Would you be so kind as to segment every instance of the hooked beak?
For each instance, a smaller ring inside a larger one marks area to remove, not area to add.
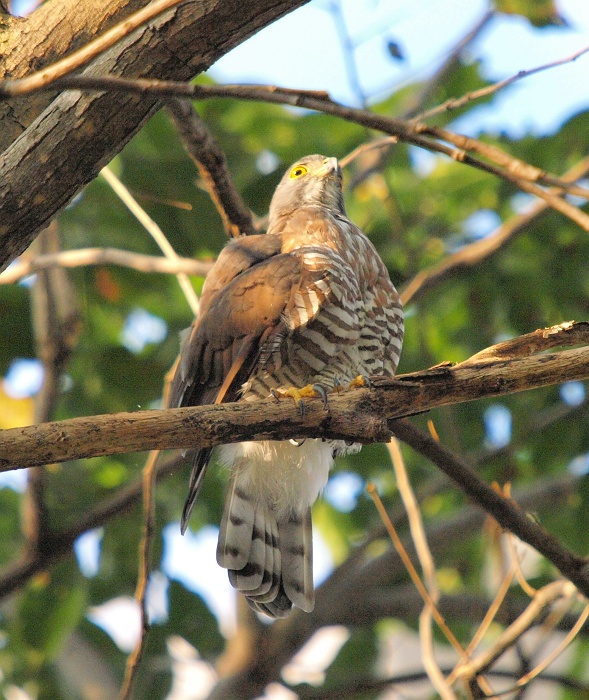
[[[325,159],[322,166],[313,174],[317,177],[323,178],[333,173],[337,173],[340,171],[338,162],[336,157],[331,157]]]

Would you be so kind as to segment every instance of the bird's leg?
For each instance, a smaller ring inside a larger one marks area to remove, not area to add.
[[[292,387],[272,389],[271,392],[276,399],[288,397],[292,398],[298,406],[302,417],[304,415],[304,407],[303,398],[320,398],[323,400],[324,408],[327,408],[327,392],[323,386],[319,384],[309,384],[301,388]]]

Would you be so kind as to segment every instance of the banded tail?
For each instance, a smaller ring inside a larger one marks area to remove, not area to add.
[[[237,484],[234,476],[231,482],[221,526],[217,551],[217,563],[228,570],[231,584],[245,596],[248,603],[253,609],[275,618],[286,617],[294,604],[308,613],[314,609],[314,592],[312,572],[312,535],[311,510],[308,506],[303,513],[292,512],[278,520],[271,506],[252,493]]]

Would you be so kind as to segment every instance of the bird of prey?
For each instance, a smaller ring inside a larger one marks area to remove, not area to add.
[[[264,400],[271,396],[290,396],[301,405],[304,396],[322,396],[373,375],[393,376],[399,360],[404,328],[401,302],[382,261],[366,235],[346,217],[342,191],[342,174],[336,158],[313,155],[304,157],[289,168],[278,185],[270,205],[267,233],[233,239],[225,246],[203,286],[199,318],[183,337],[179,363],[171,386],[169,405],[175,407]],[[335,456],[361,448],[339,441],[308,439],[301,441],[249,441],[219,447],[219,461],[231,467],[231,477],[218,541],[217,562],[228,570],[231,584],[244,594],[251,607],[274,618],[286,617],[293,605],[305,611],[313,610],[311,507],[325,485]],[[181,526],[184,533],[212,453],[210,447],[193,451],[193,468]]]

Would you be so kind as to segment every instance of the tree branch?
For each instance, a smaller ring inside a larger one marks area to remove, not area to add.
[[[28,276],[40,271],[56,267],[70,268],[97,265],[115,265],[146,273],[176,274],[181,273],[205,277],[213,266],[213,262],[188,258],[180,258],[173,260],[167,258],[142,254],[130,251],[112,248],[83,248],[48,254],[36,255],[30,259],[25,260],[21,259],[0,274],[0,284],[13,284]]]
[[[56,462],[126,452],[214,445],[254,439],[282,439],[310,437],[353,440],[364,442],[386,442],[391,437],[388,421],[437,407],[589,378],[589,346],[554,353],[522,358],[498,359],[491,348],[485,351],[485,359],[472,359],[455,366],[441,366],[391,379],[375,377],[371,389],[355,390],[332,396],[326,411],[320,399],[307,402],[303,417],[293,402],[272,400],[249,403],[191,407],[78,418],[3,431],[0,435],[0,472]],[[543,329],[498,346],[505,358],[509,344],[527,354],[558,345],[587,343],[589,339],[589,323],[567,323],[548,329]]]
[[[205,123],[197,113],[190,101],[176,98],[168,101],[167,110],[182,140],[186,150],[196,165],[205,186],[222,219],[228,237],[237,237],[241,235],[250,235],[258,233],[253,223],[251,212],[246,206],[231,176],[225,155]]]
[[[414,278],[407,283],[401,293],[401,299],[404,304],[421,296],[424,292],[429,290],[459,271],[474,266],[498,251],[535,220],[550,211],[550,204],[544,200],[539,200],[533,204],[530,210],[525,213],[514,216],[500,225],[494,233],[463,248],[455,253],[449,255],[430,267],[417,273]],[[585,176],[589,171],[589,155],[581,160],[562,176],[561,181],[567,183],[571,183]],[[554,189],[553,194],[560,193]]]

